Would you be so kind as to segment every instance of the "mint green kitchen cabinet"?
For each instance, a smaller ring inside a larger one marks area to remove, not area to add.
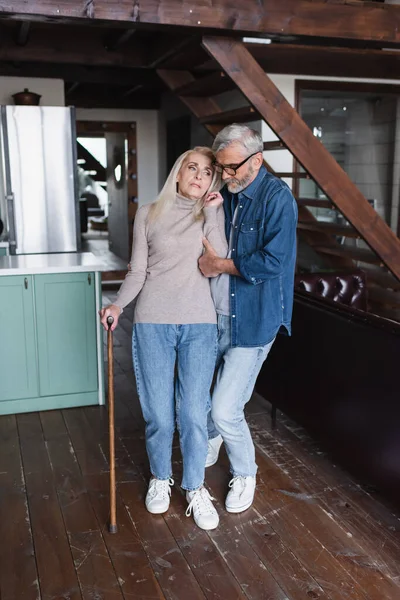
[[[38,396],[37,358],[35,334],[34,311],[34,301],[32,276],[11,276],[0,278],[0,403],[7,400],[16,400]]]
[[[39,377],[40,395],[45,396],[97,391],[97,353],[92,351],[96,338],[96,321],[94,273],[72,273],[56,275],[35,275],[36,318],[37,324],[37,338],[39,361]]]
[[[103,403],[102,370],[103,365],[99,350],[101,343],[97,313],[99,305],[99,281],[93,272],[37,274],[24,276],[0,276],[0,414],[4,414],[78,406]]]
[[[0,247],[0,256],[4,256],[7,255],[7,249],[4,247]]]

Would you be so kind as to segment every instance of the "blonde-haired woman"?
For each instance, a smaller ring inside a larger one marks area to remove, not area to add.
[[[183,462],[182,488],[186,490],[188,517],[192,512],[196,524],[203,529],[213,529],[218,526],[219,519],[210,495],[203,485],[208,442],[207,427],[207,415],[210,404],[210,389],[215,366],[217,347],[217,331],[215,307],[211,296],[209,280],[202,275],[197,263],[203,249],[203,237],[207,238],[218,253],[225,257],[227,249],[219,178],[212,165],[214,157],[210,148],[196,147],[178,158],[156,202],[139,208],[135,219],[131,262],[129,271],[114,303],[101,310],[101,321],[107,329],[107,316],[113,316],[115,329],[122,309],[137,297],[134,315],[133,340],[133,360],[139,397],[146,425],[146,446],[152,475],[146,498],[146,506],[150,513],[162,513],[168,511],[172,484],[172,443],[176,425],[178,429]]]

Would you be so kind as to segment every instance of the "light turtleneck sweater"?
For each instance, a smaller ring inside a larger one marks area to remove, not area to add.
[[[227,246],[224,228],[224,212],[222,206],[204,208],[204,218],[195,220],[193,213],[194,201],[177,194],[174,204],[153,221],[148,219],[150,205],[142,206],[137,212],[134,224],[131,266],[119,291],[115,304],[122,309],[137,297],[134,315],[134,323],[181,324],[216,323],[216,311],[211,295],[209,279],[203,276],[198,266],[198,261],[203,251],[202,237],[206,237],[219,255],[225,257],[227,252]]]

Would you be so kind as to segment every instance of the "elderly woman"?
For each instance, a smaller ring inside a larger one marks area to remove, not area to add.
[[[136,298],[133,332],[133,360],[139,397],[146,425],[146,445],[152,475],[146,498],[146,506],[150,513],[162,513],[168,510],[173,482],[171,457],[173,437],[176,424],[179,432],[183,464],[182,488],[186,490],[188,504],[187,515],[193,514],[196,524],[203,529],[213,529],[217,527],[219,519],[207,489],[203,486],[207,451],[207,416],[210,406],[210,390],[215,366],[217,347],[216,313],[210,290],[209,279],[203,276],[198,267],[198,262],[203,250],[203,238],[207,238],[220,255],[226,255],[227,247],[224,231],[224,216],[222,206],[222,198],[218,192],[220,182],[212,164],[214,157],[210,148],[196,147],[178,158],[157,200],[152,204],[141,207],[138,211],[135,220],[130,269],[114,303],[100,310],[101,321],[106,329],[108,316],[114,317],[114,329],[123,308]]]

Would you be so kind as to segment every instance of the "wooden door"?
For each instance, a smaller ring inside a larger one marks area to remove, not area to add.
[[[109,236],[109,247],[111,251],[124,260],[129,261],[129,255],[130,251],[129,242],[128,188],[127,181],[127,141],[125,132],[108,132],[105,134],[107,149],[107,188],[109,203],[108,228]]]

